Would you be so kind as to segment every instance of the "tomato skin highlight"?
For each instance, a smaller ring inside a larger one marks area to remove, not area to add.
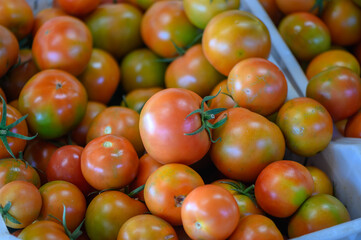
[[[36,239],[45,240],[50,239],[65,240],[69,240],[69,238],[66,234],[64,229],[63,226],[58,223],[51,221],[47,220],[43,220],[41,221],[37,221],[31,224],[27,227],[23,229],[19,235],[19,238],[25,240],[32,239]]]

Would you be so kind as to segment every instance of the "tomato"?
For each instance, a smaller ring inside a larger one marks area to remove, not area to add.
[[[47,166],[46,173],[48,181],[63,180],[72,183],[80,189],[84,195],[88,194],[93,190],[91,186],[87,183],[82,174],[81,169],[81,155],[83,148],[78,146],[72,145],[67,145],[57,149],[52,155],[50,160]]]
[[[39,190],[42,198],[43,203],[40,214],[38,218],[40,220],[49,220],[57,222],[57,220],[50,216],[53,216],[59,219],[63,219],[63,211],[65,205],[66,223],[70,231],[73,231],[77,228],[84,218],[86,209],[86,203],[85,198],[82,192],[74,184],[64,181],[58,181],[52,181],[45,184],[41,186]]]
[[[220,186],[225,189],[229,191],[234,197],[237,203],[239,209],[240,215],[241,218],[245,216],[251,215],[254,214],[264,214],[262,210],[257,206],[255,202],[254,195],[252,187],[251,185],[251,188],[246,188],[242,183],[229,179],[219,179],[212,183],[212,184]]]
[[[152,214],[158,216],[175,226],[182,225],[181,212],[183,201],[192,190],[200,186],[205,185],[200,175],[195,171],[186,165],[173,163],[174,164],[167,164],[158,168],[149,177],[146,182],[144,190],[144,197],[146,205]]]
[[[59,224],[52,221],[48,221],[46,220],[44,221],[37,221],[33,223],[24,229],[22,231],[19,236],[19,238],[25,240],[30,239],[49,240],[47,239],[65,240],[69,240],[69,238],[66,234],[64,228]]]
[[[152,240],[163,240],[165,239],[178,240],[177,234],[173,228],[169,223],[158,217],[152,215],[146,214],[138,215],[131,218],[126,221],[121,227],[118,235],[117,240],[129,240],[133,239]]]
[[[222,126],[212,131],[214,139],[221,138],[222,140],[216,143],[212,144],[210,152],[212,161],[218,169],[222,173],[229,178],[246,182],[254,182],[262,169],[272,162],[282,160],[285,153],[285,141],[281,131],[276,125],[260,115],[243,108],[231,108],[222,113],[216,120],[216,122],[227,116],[227,122]]]
[[[331,116],[325,108],[321,104],[314,100],[309,98],[299,97],[301,98],[295,98],[288,101],[282,106],[278,113],[276,121],[277,124],[280,128],[285,137],[287,147],[293,152],[302,156],[312,156],[326,148],[331,140],[333,132],[333,125]]]
[[[287,15],[292,13],[299,12],[311,12],[314,14],[319,12],[323,6],[324,5],[326,4],[326,0],[325,0],[320,3],[319,2],[321,1],[317,0],[275,0],[277,5],[282,12]],[[319,4],[321,4],[321,8],[320,6]]]
[[[258,205],[267,213],[276,217],[283,218],[291,216],[313,192],[314,186],[312,176],[306,167],[296,162],[284,160],[272,163],[262,170],[258,177],[255,184],[255,195]]]
[[[140,134],[145,148],[151,157],[164,164],[169,163],[181,163],[189,165],[198,161],[208,152],[211,143],[208,134],[205,130],[193,135],[185,135],[185,133],[192,133],[201,127],[201,115],[195,114],[187,117],[191,112],[200,108],[202,100],[196,93],[185,89],[181,89],[169,88],[161,91],[153,95],[146,103],[141,111],[139,124]]]
[[[296,12],[298,13],[293,13],[285,17],[280,23],[278,28],[281,35],[284,40],[297,59],[306,61],[310,60],[319,54],[330,49],[331,43],[331,37],[328,28],[323,21],[314,15],[310,13],[304,12]]]
[[[360,75],[360,65],[357,59],[352,54],[347,51],[343,50],[329,50],[315,57],[309,64],[306,71],[307,78],[310,79],[316,75],[335,66],[344,67],[351,69],[355,74]]]
[[[206,58],[213,66],[217,70],[224,75],[227,76],[233,67],[241,60],[252,57],[268,58],[271,47],[271,42],[269,33],[266,26],[257,18],[253,15],[247,12],[239,10],[230,10],[219,14],[210,21],[204,31],[202,41],[203,51]]]
[[[287,82],[285,77],[281,70],[274,64],[266,59],[258,58],[248,58],[236,64],[232,69],[228,77],[227,86],[235,102],[240,106],[262,115],[266,116],[271,114],[278,110],[284,102],[287,96]]]
[[[67,15],[64,11],[59,8],[45,8],[37,13],[34,19],[34,22],[32,31],[32,35],[34,38],[36,34],[40,27],[47,21],[53,18],[60,16],[65,16]]]
[[[184,0],[184,6],[185,12],[190,21],[196,26],[201,29],[204,29],[210,20],[215,16],[220,13],[228,10],[237,9],[240,7],[240,1],[234,0],[216,0],[212,1],[206,0]]]
[[[93,101],[88,101],[86,109],[86,111],[82,120],[72,131],[71,135],[72,139],[73,140],[78,144],[82,146],[86,146],[86,137],[91,124],[94,118],[101,112],[107,108],[108,107],[104,104],[99,102]]]
[[[188,194],[183,203],[181,214],[183,226],[187,234],[193,239],[225,239],[230,236],[237,226],[240,216],[237,203],[231,193],[219,186],[213,185],[206,185],[198,187]]]
[[[288,226],[288,234],[290,238],[298,237],[309,233],[317,231],[337,225],[346,222],[350,221],[350,216],[347,210],[343,204],[336,198],[330,195],[324,194],[319,194],[308,198],[291,219]]]
[[[169,58],[178,55],[174,44],[181,48],[187,47],[197,36],[199,32],[195,26],[191,24],[186,15],[184,10],[182,1],[176,1],[160,1],[153,4],[145,13],[141,25],[141,35],[145,44],[154,52],[162,57]]]
[[[121,104],[121,106],[123,106],[131,109],[139,113],[140,113],[144,105],[148,99],[156,93],[164,89],[162,88],[157,87],[153,87],[151,88],[140,88],[133,90],[126,95]]]
[[[40,187],[40,180],[39,175],[33,167],[29,166],[28,166],[22,161],[12,158],[6,158],[0,160],[0,188],[4,186],[5,184],[18,180],[30,182],[38,188]]]
[[[34,18],[33,13],[31,8],[26,0],[2,0],[0,3],[0,25],[1,25],[9,29],[19,40],[22,39],[31,32],[33,25]]]
[[[124,57],[121,64],[121,69],[123,76],[122,86],[125,92],[129,92],[136,89],[142,88],[163,87],[164,83],[165,72],[167,67],[166,63],[159,61],[159,57],[150,50],[149,49],[141,48],[133,51]]]
[[[361,9],[351,0],[333,0],[328,3],[322,14],[322,18],[330,30],[332,42],[335,44],[343,46],[347,46],[358,43],[361,39]]]
[[[118,3],[120,4],[109,4],[101,5],[84,19],[92,34],[93,38],[94,47],[105,50],[111,54],[116,58],[119,59],[133,50],[138,48],[142,45],[142,41],[140,33],[140,26],[142,17],[142,13],[136,8],[128,4]]]
[[[165,78],[165,84],[167,88],[184,88],[193,91],[202,97],[208,96],[216,84],[217,84],[224,79],[224,76],[217,72],[205,57],[203,53],[201,44],[197,44],[192,47],[186,51],[184,55],[179,57],[172,62],[168,67],[166,71]]]
[[[111,134],[116,136],[120,136],[124,137],[131,142],[138,155],[143,155],[144,151],[143,143],[142,142],[139,131],[139,114],[133,110],[123,107],[113,106],[107,108],[101,112],[94,118],[89,127],[87,135],[87,143],[94,139],[98,137],[102,136],[106,134]]]
[[[306,96],[314,99],[323,105],[328,111],[335,122],[349,117],[357,112],[361,107],[361,82],[360,77],[351,70],[344,67],[334,67],[322,72],[310,79],[307,86],[306,92]]]
[[[117,63],[115,59],[108,53],[102,50],[98,49],[93,49],[91,57],[89,62],[85,70],[78,78],[83,84],[87,91],[89,100],[93,101],[97,101],[106,104],[108,103],[115,92],[119,83],[121,79],[120,71]]]
[[[260,4],[262,5],[264,9],[267,13],[275,25],[277,26],[283,17],[283,14],[279,8],[277,4],[276,0],[259,0]]]
[[[345,131],[346,125],[348,121],[348,119],[345,119],[335,122],[335,126],[339,133],[343,136],[345,136]]]
[[[81,21],[73,17],[67,16],[60,16],[47,21],[40,27],[35,36],[33,41],[32,50],[34,60],[39,68],[42,70],[49,69],[58,69],[66,71],[76,76],[83,72],[87,65],[91,57],[92,41],[92,37],[90,32],[86,25]]]
[[[32,58],[32,54],[30,49],[21,49],[19,53],[20,57],[20,64],[7,73],[1,81],[0,83],[6,94],[9,101],[13,100],[18,99],[21,90],[27,81],[39,71]]]
[[[361,138],[361,111],[359,111],[359,112],[352,116],[347,122],[345,128],[345,132],[344,136],[346,137]]]
[[[137,174],[135,180],[131,183],[130,188],[130,190],[133,190],[145,184],[150,175],[156,170],[163,165],[154,159],[146,153],[139,160],[139,165]],[[137,194],[137,198],[140,200],[144,201],[144,194],[143,190]]]
[[[0,47],[0,77],[4,76],[6,73],[10,68],[12,66],[17,63],[18,59],[19,49],[19,44],[14,34],[12,33],[6,28],[0,25],[0,35],[1,43],[2,43]]]
[[[116,239],[119,231],[122,225],[129,219],[137,215],[144,214],[147,210],[146,206],[141,202],[131,198],[125,194],[121,192],[115,191],[107,191],[101,193],[94,198],[90,203],[87,209],[85,219],[85,228],[88,235],[90,239],[95,240],[112,240]]]
[[[80,123],[85,113],[87,101],[87,96],[86,91],[82,84],[74,77],[68,73],[60,70],[44,70],[33,76],[25,85],[20,93],[19,100],[19,109],[22,114],[29,114],[27,121],[29,127],[33,132],[37,132],[41,138],[47,139],[51,139],[63,136],[78,124]]]
[[[24,181],[13,181],[0,188],[0,205],[3,211],[7,204],[11,204],[10,209],[5,213],[5,224],[9,227],[17,229],[26,227],[34,221],[38,216],[40,212],[42,204],[42,200],[38,188],[31,183]],[[7,218],[6,214],[9,214],[20,223],[15,223],[11,221],[11,219]]]
[[[260,215],[251,215],[241,218],[236,229],[228,239],[229,240],[237,240],[241,239],[254,240],[258,240],[260,239],[265,240],[282,240],[284,239],[281,233],[276,226],[272,220],[264,216]]]
[[[57,0],[58,3],[61,8],[67,13],[72,15],[81,16],[87,15],[96,9],[100,3],[100,0]]]
[[[112,135],[103,135],[105,136],[98,137],[94,139],[85,146],[81,156],[81,170],[85,179],[90,185],[96,189],[101,190],[112,188],[120,188],[126,186],[134,180],[139,166],[139,160],[137,154],[132,145],[126,138]]]
[[[311,174],[314,182],[314,189],[312,195],[321,194],[321,193],[326,194],[332,195],[333,193],[333,186],[331,181],[327,175],[321,170],[318,168],[312,166],[308,166],[306,167]]]
[[[226,108],[226,109],[235,107],[237,105],[236,104],[233,99],[229,96],[230,94],[227,87],[227,79],[226,79],[222,81],[215,86],[210,94],[210,96],[216,96],[217,93],[221,90],[221,91],[218,96],[208,102],[211,104],[208,106],[212,109],[219,108]]]

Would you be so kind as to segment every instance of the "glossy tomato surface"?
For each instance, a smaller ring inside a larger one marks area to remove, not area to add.
[[[139,88],[132,91],[127,94],[123,100],[121,104],[121,106],[127,107],[139,113],[140,113],[144,105],[148,100],[148,99],[156,93],[162,90],[163,90],[163,88],[157,87],[154,87],[150,88]]]
[[[219,95],[213,99],[209,101],[209,106],[211,109],[220,108],[226,108],[226,109],[235,107],[237,105],[236,104],[232,97],[229,96],[230,94],[227,87],[227,79],[226,79],[222,81],[215,86],[210,94],[210,96],[214,96],[220,91]]]
[[[57,0],[57,1],[59,5],[63,10],[69,14],[79,16],[83,16],[88,14],[95,10],[98,6],[100,2],[100,0]]]
[[[318,168],[313,166],[308,166],[306,167],[311,174],[314,182],[314,189],[312,195],[313,195],[322,194],[320,193],[326,194],[333,195],[333,185],[330,179],[326,174],[325,172]]]
[[[45,220],[43,221],[37,221],[33,223],[24,229],[22,231],[19,235],[20,240],[21,239],[33,239],[35,238],[43,240],[50,239],[65,240],[69,240],[69,238],[65,232],[63,226],[58,223],[56,223],[52,221]]]
[[[13,33],[11,32],[6,28],[0,25],[0,37],[2,41],[1,40],[2,43],[0,47],[0,77],[4,76],[6,73],[10,68],[12,66],[17,63],[18,59],[19,49],[19,45],[18,41]]]
[[[1,159],[0,164],[0,188],[4,186],[4,185],[8,183],[16,180],[20,180],[29,182],[33,184],[38,188],[40,187],[40,179],[39,175],[36,170],[32,167],[31,166],[27,166],[24,162],[17,159],[11,158],[4,158],[6,159]]]
[[[37,13],[35,16],[34,21],[32,32],[32,36],[34,37],[39,28],[47,21],[55,17],[61,16],[65,16],[67,15],[64,11],[59,8],[45,8]]]
[[[354,115],[350,118],[348,119],[345,128],[345,135],[346,137],[361,138],[361,111],[360,111]]]

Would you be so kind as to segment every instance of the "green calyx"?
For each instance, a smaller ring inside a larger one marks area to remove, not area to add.
[[[7,140],[7,137],[13,137],[25,140],[30,140],[34,139],[37,135],[36,133],[33,137],[29,137],[16,133],[10,131],[10,130],[24,120],[27,116],[28,115],[25,115],[9,125],[6,125],[7,109],[6,103],[2,96],[0,96],[1,99],[3,104],[3,109],[2,116],[0,124],[0,138],[9,154],[15,159],[17,159],[13,153],[11,149]]]
[[[321,14],[324,8],[324,0],[316,0],[314,5],[313,6],[310,10],[310,12],[313,12],[314,10],[318,10],[318,14]],[[325,0],[328,1],[330,0]]]
[[[22,224],[10,214],[9,211],[11,207],[12,203],[10,201],[6,203],[4,207],[3,208],[0,204],[0,213],[1,217],[5,220],[4,221],[8,220],[13,223],[18,224]]]
[[[254,189],[255,185],[253,184],[248,187],[246,187],[243,183],[239,182],[235,183],[236,182],[224,181],[220,181],[220,183],[222,183],[230,185],[232,187],[230,190],[234,191],[239,194],[242,195],[244,195],[248,197],[255,203],[256,203],[254,192]]]
[[[204,111],[204,107],[207,101],[211,100],[218,96],[221,90],[221,88],[215,96],[207,96],[202,100],[201,104],[200,109],[195,110],[186,116],[185,120],[186,119],[192,115],[196,114],[200,114],[201,118],[201,127],[195,131],[191,133],[184,133],[184,134],[189,136],[197,134],[205,130],[208,132],[210,139],[212,143],[215,143],[221,140],[221,138],[219,138],[215,140],[213,140],[212,136],[211,129],[215,129],[223,125],[227,120],[227,116],[225,114],[225,117],[219,121],[213,124],[208,121],[215,119],[217,114],[218,114],[226,110],[226,108],[219,108],[213,109],[206,111]]]

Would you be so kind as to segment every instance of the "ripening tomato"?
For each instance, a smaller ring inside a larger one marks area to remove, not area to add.
[[[79,16],[83,16],[88,14],[95,10],[98,6],[100,4],[100,0],[57,0],[58,3],[61,9],[62,9],[67,13],[71,15]]]
[[[263,7],[275,25],[277,26],[283,17],[283,14],[279,8],[277,4],[276,0],[259,0],[260,3]]]
[[[40,179],[39,175],[35,169],[31,166],[27,166],[24,162],[18,159],[10,158],[0,159],[0,188],[4,186],[4,185],[13,181],[20,180],[29,182],[36,186],[38,189],[40,186]]]
[[[40,214],[38,218],[40,220],[49,220],[57,222],[57,220],[51,216],[53,216],[59,219],[63,219],[63,211],[65,205],[66,223],[70,231],[73,231],[77,228],[84,218],[86,210],[86,201],[84,196],[82,192],[74,184],[64,181],[59,180],[57,181],[52,181],[42,185],[39,189],[43,201]]]
[[[102,190],[112,188],[120,188],[125,186],[132,182],[136,175],[139,164],[139,160],[136,151],[130,142],[124,137],[116,136],[108,134],[108,135],[101,136],[94,139],[85,146],[81,156],[81,170],[86,181],[93,187],[98,190]]]
[[[326,148],[331,140],[333,132],[333,124],[331,116],[325,108],[318,102],[310,98],[301,97],[299,98],[295,98],[288,101],[282,106],[278,113],[276,121],[277,124],[280,128],[286,140],[287,147],[292,151],[302,156],[312,156]]]
[[[236,105],[235,101],[229,96],[230,94],[227,87],[227,79],[226,79],[222,81],[215,86],[210,94],[210,96],[214,96],[220,91],[219,95],[213,99],[212,99],[209,101],[210,105],[209,104],[210,109],[221,108],[226,108],[226,109],[235,107]]]
[[[260,215],[251,215],[241,218],[236,229],[228,239],[229,240],[238,240],[242,239],[253,240],[282,240],[284,239],[281,233],[273,221],[267,217]]]
[[[280,23],[278,28],[281,35],[284,40],[297,59],[306,61],[310,60],[319,54],[330,49],[331,43],[331,37],[328,28],[324,22],[316,16],[310,13],[306,12],[297,12],[286,16]]]
[[[329,50],[316,56],[309,64],[306,71],[306,75],[308,79],[310,79],[316,75],[335,66],[344,67],[351,69],[355,74],[360,75],[360,65],[358,61],[354,55],[345,50]]]
[[[184,6],[185,12],[190,21],[196,26],[201,29],[204,29],[208,23],[213,17],[222,12],[233,9],[238,9],[240,6],[240,1],[236,0],[215,0],[211,1],[207,0],[184,0]]]
[[[77,77],[83,84],[87,92],[89,100],[94,101],[100,102],[106,104],[108,103],[115,92],[121,79],[121,75],[120,70],[118,64],[114,58],[108,53],[102,50],[98,49],[93,49],[90,60],[85,70]]]
[[[20,40],[27,36],[31,32],[33,25],[34,20],[33,13],[32,9],[29,4],[27,0],[2,0],[0,3],[0,24],[8,29]]]
[[[65,16],[67,15],[64,11],[59,8],[45,8],[37,13],[34,19],[34,22],[32,31],[32,35],[34,38],[36,34],[40,27],[47,21],[53,18],[60,16]]]
[[[253,15],[247,12],[239,10],[229,10],[215,16],[208,24],[204,31],[203,36],[202,43],[204,55],[214,68],[227,77],[233,67],[241,60],[252,57],[268,58],[271,47],[271,42],[269,32],[263,22]]]
[[[0,25],[0,37],[1,41],[0,52],[0,77],[4,76],[7,72],[13,65],[17,63],[18,59],[19,49],[19,45],[18,41],[13,33],[11,32],[6,28]]]
[[[338,121],[349,117],[357,112],[361,107],[361,81],[359,75],[358,75],[348,68],[335,66],[316,75],[309,80],[306,91],[306,96],[310,98],[314,99],[324,106],[330,114],[334,121]]]
[[[324,0],[320,3],[319,2],[321,1],[317,0],[275,0],[279,9],[286,15],[297,12],[311,12],[315,14],[319,12],[326,3],[326,0]]]
[[[102,49],[110,53],[118,60],[133,50],[138,48],[142,45],[142,41],[140,33],[140,27],[142,16],[141,11],[128,4],[120,3],[118,4],[108,4],[100,5],[98,8],[85,18],[85,22],[89,28],[93,37],[93,41],[94,47]]]
[[[314,189],[312,195],[320,194],[321,193],[326,194],[333,195],[333,186],[331,181],[325,172],[324,172],[318,168],[313,166],[308,166],[306,167],[311,174],[314,182]]]
[[[125,92],[129,92],[136,89],[142,88],[163,87],[164,83],[165,72],[168,65],[164,62],[159,61],[159,57],[149,49],[141,48],[143,49],[138,49],[131,52],[123,58],[121,65],[121,71],[123,75],[123,80],[121,84]]]
[[[185,135],[185,133],[192,133],[201,127],[201,117],[198,113],[187,117],[191,112],[200,108],[202,100],[197,94],[189,90],[183,89],[169,88],[156,93],[148,100],[141,111],[139,124],[140,134],[145,148],[149,155],[158,161],[164,164],[169,163],[181,163],[189,165],[198,161],[209,151],[211,141],[205,129],[198,133],[193,135]],[[207,106],[203,107],[207,110]]]
[[[282,160],[285,153],[285,141],[281,131],[276,125],[264,117],[260,115],[243,108],[230,108],[221,114],[216,120],[216,122],[227,116],[227,122],[222,126],[213,130],[212,134],[215,139],[220,138],[222,140],[212,144],[210,152],[212,161],[215,165],[223,174],[229,178],[246,182],[254,182],[262,169],[272,162]]]
[[[291,216],[313,192],[314,186],[312,176],[306,167],[296,162],[284,160],[272,163],[262,170],[258,177],[255,184],[255,195],[258,205],[267,213],[276,217],[283,218]]]
[[[19,238],[24,240],[31,239],[37,239],[44,240],[48,239],[65,240],[69,240],[69,238],[65,232],[65,231],[62,225],[58,223],[51,221],[43,220],[45,221],[37,221],[29,225],[29,226],[22,230],[20,234],[19,233]]]
[[[154,87],[150,88],[140,88],[133,90],[126,95],[121,104],[121,106],[123,106],[132,109],[137,112],[140,113],[144,105],[151,96],[160,91],[164,89],[163,88],[157,87]]]
[[[193,239],[202,239],[206,240],[217,239],[225,239],[229,237],[236,228],[240,217],[238,206],[232,194],[220,186],[212,185],[206,185],[195,188],[192,192],[190,192],[184,201],[181,212],[181,216],[184,229],[189,236]]]
[[[281,70],[274,64],[268,60],[260,58],[248,58],[237,63],[232,69],[228,77],[227,86],[235,102],[240,106],[248,109],[264,116],[270,115],[278,110],[284,102],[287,96],[287,82],[285,77]]]
[[[313,232],[317,231],[337,225],[351,220],[348,212],[344,205],[336,198],[330,195],[324,194],[318,194],[313,196],[306,200],[303,204],[291,219],[288,225],[288,234],[290,238],[294,238]]]
[[[181,212],[183,201],[192,190],[204,184],[203,180],[199,174],[191,168],[182,164],[172,163],[174,164],[167,164],[156,169],[149,177],[146,182],[144,190],[144,197],[146,205],[152,214],[158,216],[175,226],[182,225]]]
[[[131,198],[124,193],[117,191],[107,191],[101,193],[94,198],[90,203],[87,209],[85,219],[85,228],[88,235],[90,239],[95,240],[115,240],[117,236],[122,225],[129,219],[134,216],[146,213],[147,209],[145,205],[141,202]]]
[[[347,117],[346,119],[345,119],[335,122],[335,126],[338,131],[341,135],[341,136],[345,136],[345,131],[346,125],[348,121]]]
[[[329,2],[323,12],[322,17],[323,20],[330,30],[332,42],[335,44],[343,46],[347,46],[358,43],[361,39],[361,9],[351,0],[334,0]]]
[[[83,22],[76,18],[68,16],[62,16],[53,18],[45,22],[38,30],[34,38],[32,48],[33,58],[37,65],[41,70],[50,69],[58,69],[66,71],[76,76],[83,72],[87,65],[91,57],[92,41],[92,36],[88,28]]]
[[[31,183],[25,181],[21,181],[17,180],[9,183],[0,188],[0,205],[3,209],[9,202],[11,205],[10,210],[4,214],[9,214],[21,224],[13,223],[9,218],[5,218],[5,222],[6,226],[17,229],[19,228],[23,228],[27,226],[37,219],[41,209],[42,203],[42,199],[38,188]]]
[[[44,70],[33,76],[25,85],[20,93],[19,100],[19,111],[24,114],[29,114],[27,121],[29,127],[33,132],[37,132],[41,138],[48,139],[52,139],[63,136],[78,124],[80,123],[85,113],[87,101],[87,95],[84,86],[74,77],[65,71],[55,70]]]
[[[345,127],[345,132],[344,136],[347,137],[357,138],[361,138],[361,111],[360,111],[354,115],[350,118],[348,120]]]
[[[170,58],[178,55],[174,45],[183,48],[192,43],[199,33],[199,32],[195,26],[191,24],[186,15],[184,10],[182,1],[176,1],[159,1],[153,4],[145,13],[141,24],[141,34],[144,42],[151,50],[162,57]]]

